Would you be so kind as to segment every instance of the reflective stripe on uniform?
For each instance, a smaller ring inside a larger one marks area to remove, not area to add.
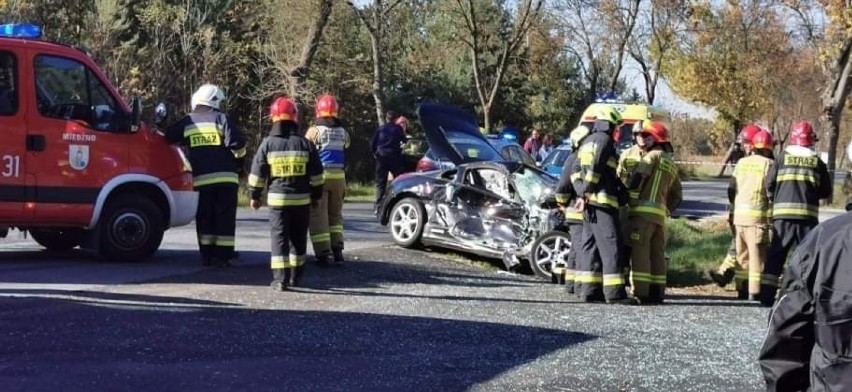
[[[324,185],[325,181],[323,175],[316,175],[310,177],[310,185],[313,186],[317,186]]]
[[[330,233],[326,232],[321,232],[323,233],[312,234],[311,237],[311,242],[316,243],[321,243],[330,242],[331,238]]]
[[[193,185],[197,187],[202,186],[214,184],[228,183],[239,184],[239,179],[237,173],[233,172],[216,172],[195,176],[193,178]]]
[[[216,241],[216,235],[213,235],[203,234],[198,236],[198,243],[201,245],[214,245]]]
[[[770,274],[761,274],[760,277],[760,282],[762,285],[766,285],[774,287],[778,287],[779,285],[779,276]]]
[[[603,283],[603,277],[600,272],[582,271],[575,271],[575,281],[581,283]]]
[[[222,145],[222,133],[217,124],[209,122],[198,122],[189,125],[184,128],[183,138],[190,140],[189,141],[190,148],[220,146]]]
[[[273,207],[296,206],[310,205],[310,195],[306,193],[302,194],[287,194],[270,192],[267,196],[267,202],[268,206]]]
[[[740,214],[751,217],[762,218],[769,217],[770,215],[769,211],[759,207],[753,205],[743,204],[739,204],[735,206],[734,213],[735,215]]]
[[[331,225],[329,228],[330,233],[335,234],[342,234],[343,232],[343,225]]]
[[[610,206],[614,208],[618,208],[619,206],[617,198],[609,196],[605,191],[601,191],[596,194],[589,195],[589,201],[597,204],[602,205]]]
[[[270,168],[270,175],[273,177],[288,177],[301,176],[307,174],[307,165],[309,161],[309,153],[306,151],[273,151],[268,153],[266,158]]]
[[[667,217],[667,207],[663,206],[659,203],[651,201],[644,201],[642,202],[638,202],[630,208],[630,213],[640,213],[656,215],[664,218]]]
[[[293,268],[301,266],[305,264],[306,259],[306,255],[297,255],[291,254],[288,256],[271,256],[271,269],[280,269]]]
[[[620,273],[616,274],[607,274],[603,275],[603,286],[612,286],[623,285],[625,284],[624,275]]]
[[[266,179],[261,177],[254,174],[250,174],[248,178],[248,186],[251,187],[261,187],[265,184],[266,180]]]
[[[215,243],[216,246],[228,247],[236,245],[235,244],[235,237],[233,236],[216,236]]]
[[[589,171],[585,176],[585,181],[590,183],[591,184],[597,184],[600,180],[600,175],[592,171]]]
[[[630,272],[631,280],[638,282],[643,282],[655,284],[666,284],[667,280],[666,275],[654,275],[649,273],[645,273],[633,271]]]
[[[772,212],[773,216],[797,216],[818,217],[818,206],[813,206],[806,203],[776,203],[773,205]]]
[[[324,168],[323,177],[324,179],[328,180],[332,180],[345,179],[345,171],[342,169],[328,168]]]

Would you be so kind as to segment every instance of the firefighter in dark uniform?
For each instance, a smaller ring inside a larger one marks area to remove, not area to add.
[[[778,282],[788,255],[794,246],[798,245],[813,227],[818,224],[819,200],[830,197],[833,190],[833,182],[826,166],[819,158],[812,148],[817,140],[814,130],[808,122],[802,121],[793,125],[788,141],[788,145],[776,160],[769,172],[767,180],[767,187],[772,203],[772,215],[774,232],[763,273],[760,295],[761,305],[769,307],[774,303]]]
[[[733,222],[734,212],[733,206],[734,194],[730,193],[728,194],[730,202],[729,209],[728,222],[732,238],[731,242],[725,257],[722,262],[716,270],[706,270],[707,276],[719,286],[724,287],[733,280],[738,291],[738,295],[739,299],[748,299],[748,272],[741,269],[737,260],[736,239],[736,229]],[[762,129],[756,125],[750,124],[743,128],[740,133],[736,144],[742,148],[742,156],[737,155],[733,161],[735,165],[740,159],[750,156],[753,152],[753,138]]]
[[[654,122],[645,124],[640,134],[642,140],[638,143],[644,151],[639,163],[630,175],[626,186],[636,196],[630,195],[629,208],[628,229],[632,263],[630,277],[634,298],[641,304],[661,304],[664,300],[667,281],[667,267],[665,257],[666,233],[666,220],[682,201],[682,190],[677,167],[668,155],[672,150],[669,140],[669,132],[662,123]]]
[[[784,276],[781,295],[770,314],[768,330],[760,351],[758,359],[767,387],[766,391],[852,391],[852,299],[852,214],[847,213],[824,222],[811,231],[794,253]]]
[[[293,101],[284,97],[278,97],[273,103],[270,109],[270,116],[273,123],[270,133],[261,143],[253,159],[249,183],[251,190],[251,208],[257,210],[261,204],[260,199],[264,186],[268,184],[267,204],[270,209],[271,239],[271,268],[273,272],[272,290],[283,291],[289,286],[299,286],[306,259],[308,229],[310,221],[310,207],[318,203],[322,195],[324,181],[322,164],[314,145],[299,133],[297,108]]]
[[[575,209],[584,211],[583,239],[580,244],[579,262],[575,270],[575,292],[579,295],[581,300],[588,302],[604,300],[608,303],[635,303],[632,299],[627,298],[622,261],[622,241],[618,215],[619,205],[626,203],[626,192],[617,177],[616,172],[618,158],[611,135],[622,122],[621,114],[613,108],[607,108],[597,114],[592,133],[585,139],[578,152],[581,170],[581,179],[578,183],[577,190],[580,197],[575,204]]]
[[[164,135],[169,142],[182,144],[189,147],[189,159],[193,173],[194,188],[199,194],[196,218],[196,227],[199,247],[204,266],[230,266],[236,256],[234,251],[239,178],[238,173],[241,169],[246,150],[244,136],[227,115],[219,111],[220,105],[225,99],[225,93],[218,87],[211,84],[204,84],[191,97],[192,112],[167,128]]]
[[[573,246],[566,259],[563,273],[566,293],[574,294],[575,269],[579,245],[583,235],[583,213],[573,209],[573,203],[578,199],[574,184],[580,180],[580,167],[576,151],[584,139],[590,134],[590,130],[584,126],[580,126],[571,132],[570,136],[573,152],[565,161],[555,194],[556,200],[565,215],[565,222],[569,228],[569,235]]]

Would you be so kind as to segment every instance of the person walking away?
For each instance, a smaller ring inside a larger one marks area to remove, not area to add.
[[[280,97],[275,99],[270,108],[270,117],[273,123],[269,135],[263,139],[253,159],[248,184],[250,188],[250,207],[256,211],[261,205],[261,197],[264,187],[268,186],[267,201],[270,210],[271,240],[271,254],[270,265],[273,273],[272,290],[283,291],[289,286],[300,286],[306,259],[308,229],[311,208],[316,208],[323,193],[323,167],[319,155],[311,142],[299,133],[297,105],[290,98]]]
[[[569,133],[574,152],[565,160],[555,195],[556,200],[565,217],[565,221],[569,228],[569,236],[573,246],[565,259],[564,273],[565,289],[568,294],[575,294],[575,267],[577,263],[577,255],[580,249],[579,245],[583,236],[583,213],[574,209],[573,206],[578,197],[575,185],[580,179],[580,166],[576,151],[584,139],[590,134],[590,130],[584,126],[580,126]]]
[[[729,202],[729,206],[728,223],[732,238],[725,257],[716,270],[709,270],[705,271],[707,276],[720,287],[724,287],[734,280],[738,293],[738,299],[748,299],[748,271],[740,269],[740,264],[737,259],[736,240],[736,229],[733,222],[734,214],[734,195],[729,190],[728,194]],[[738,136],[736,144],[742,147],[744,155],[736,160],[737,162],[744,157],[752,155],[753,151],[753,138],[762,129],[753,123],[743,128]]]
[[[238,176],[246,151],[245,139],[240,130],[228,115],[220,111],[221,103],[226,100],[225,94],[218,86],[211,84],[203,84],[191,97],[192,112],[165,129],[164,136],[169,142],[189,146],[189,159],[193,173],[193,186],[199,195],[196,219],[197,238],[203,266],[230,266],[237,257],[234,251],[239,180]]]
[[[538,163],[541,159],[539,155],[539,151],[542,145],[540,133],[537,129],[533,129],[531,133],[531,137],[526,140],[523,147],[526,152]]]
[[[668,155],[672,150],[667,129],[662,123],[654,122],[646,125],[640,135],[643,140],[640,144],[645,152],[626,185],[629,190],[637,192],[638,196],[629,200],[628,230],[632,261],[630,279],[634,298],[641,304],[661,304],[664,300],[667,281],[667,269],[665,257],[666,233],[666,220],[682,201],[682,189],[677,167]]]
[[[539,150],[539,162],[543,162],[547,157],[554,149],[554,138],[553,134],[549,133],[544,136],[543,140],[542,145]]]
[[[621,188],[616,174],[617,156],[612,134],[622,121],[621,115],[615,109],[607,108],[597,114],[592,133],[585,139],[578,152],[581,169],[581,180],[578,184],[577,193],[582,196],[575,204],[575,209],[584,211],[583,237],[578,265],[575,272],[575,290],[583,300],[589,302],[603,299],[608,303],[634,303],[626,295],[621,253],[622,249],[622,239],[618,216]],[[599,256],[600,264],[594,262]]]
[[[760,130],[753,138],[753,154],[741,159],[734,170],[734,175],[729,185],[729,193],[734,194],[734,223],[736,230],[736,237],[737,258],[742,270],[748,271],[748,300],[759,300],[763,269],[769,247],[770,233],[769,217],[771,209],[768,197],[766,179],[773,163],[771,158],[773,142],[771,135],[767,130]]]
[[[375,207],[377,212],[380,203],[384,196],[387,186],[389,173],[395,177],[403,172],[400,164],[403,158],[402,145],[406,143],[407,139],[403,129],[396,122],[400,115],[393,111],[386,112],[386,123],[379,127],[374,134],[371,141],[371,150],[376,161],[376,196]]]
[[[333,261],[338,264],[344,262],[343,252],[344,246],[342,210],[346,188],[345,171],[345,150],[350,144],[350,137],[338,117],[339,106],[335,98],[331,95],[323,95],[317,101],[315,107],[315,125],[307,130],[305,137],[312,142],[317,150],[323,166],[324,182],[322,195],[316,208],[311,208],[310,223],[310,235],[316,261],[320,266],[329,265],[329,260],[333,255]]]
[[[758,355],[758,362],[766,384],[766,390],[772,392],[797,391],[815,391],[836,392],[852,390],[852,302],[849,297],[852,292],[852,214],[845,214],[819,224],[804,240],[794,254],[784,275],[780,298],[775,304],[770,314],[768,329]]]
[[[772,216],[774,232],[770,245],[761,283],[760,301],[763,306],[771,307],[774,302],[778,286],[778,282],[788,255],[818,223],[819,209],[819,200],[832,196],[833,182],[825,164],[819,158],[813,148],[817,139],[811,124],[804,120],[793,125],[788,140],[788,145],[775,161],[768,174],[767,187],[772,203]]]

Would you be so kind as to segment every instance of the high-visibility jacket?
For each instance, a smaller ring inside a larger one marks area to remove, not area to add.
[[[240,168],[240,159],[246,155],[246,146],[244,137],[238,128],[225,113],[214,110],[209,112],[193,112],[166,128],[164,135],[167,140],[173,143],[178,143],[189,147],[188,156],[193,174],[194,188],[220,184],[239,184],[238,172]]]
[[[772,200],[772,219],[804,220],[818,222],[819,200],[830,196],[832,192],[832,180],[825,165],[819,158],[813,150],[799,146],[789,146],[779,155],[767,176],[767,188]]]
[[[573,224],[582,223],[583,219],[583,213],[575,210],[572,205],[577,197],[577,193],[575,189],[575,185],[580,179],[580,169],[579,162],[577,158],[577,154],[572,153],[565,161],[560,179],[556,189],[555,196],[558,204],[569,207],[565,211],[565,217],[566,223]]]
[[[811,232],[797,249],[785,274],[781,294],[770,314],[768,330],[758,358],[768,391],[852,391],[852,309],[849,296],[852,289],[852,214],[845,214],[822,223]]]
[[[350,146],[350,138],[348,133],[341,125],[338,119],[334,118],[319,118],[315,126],[309,128],[305,135],[307,139],[314,143],[318,151],[324,171],[324,177],[326,180],[341,179],[345,179],[344,164],[345,166],[345,155],[344,150]]]
[[[639,195],[634,199],[629,200],[629,217],[637,217],[661,225],[665,224],[666,219],[680,204],[682,200],[682,188],[677,167],[664,151],[658,149],[654,149],[645,154],[635,169],[642,179],[639,186],[634,192]]]
[[[753,154],[738,161],[731,181],[729,185],[729,194],[734,194],[734,224],[747,226],[768,224],[770,222],[771,208],[766,186],[766,177],[773,163],[771,159],[757,154]]]
[[[273,207],[306,206],[310,204],[312,199],[317,201],[321,198],[324,181],[322,164],[315,148],[312,143],[305,138],[297,134],[298,130],[294,124],[281,122],[274,122],[269,136],[263,139],[254,157],[248,183],[251,190],[251,198],[255,200],[260,199],[264,186],[268,184],[267,205]]]
[[[627,184],[629,181],[632,174],[636,170],[645,154],[644,150],[639,146],[634,144],[633,146],[622,152],[619,158],[617,170],[616,171],[619,178],[622,183]],[[628,190],[630,200],[635,200],[639,195],[637,190]]]
[[[600,131],[595,131],[586,138],[577,153],[581,169],[581,178],[577,188],[578,194],[585,196],[590,204],[597,207],[618,210],[620,203],[619,193],[623,190],[616,174],[617,162],[617,155],[614,144],[608,133]]]

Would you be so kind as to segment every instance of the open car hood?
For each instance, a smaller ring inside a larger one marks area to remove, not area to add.
[[[423,127],[427,141],[434,155],[438,159],[448,160],[457,165],[464,163],[478,161],[503,161],[504,159],[497,149],[493,147],[479,129],[477,120],[472,115],[457,108],[442,104],[429,103],[418,106],[418,117]]]

